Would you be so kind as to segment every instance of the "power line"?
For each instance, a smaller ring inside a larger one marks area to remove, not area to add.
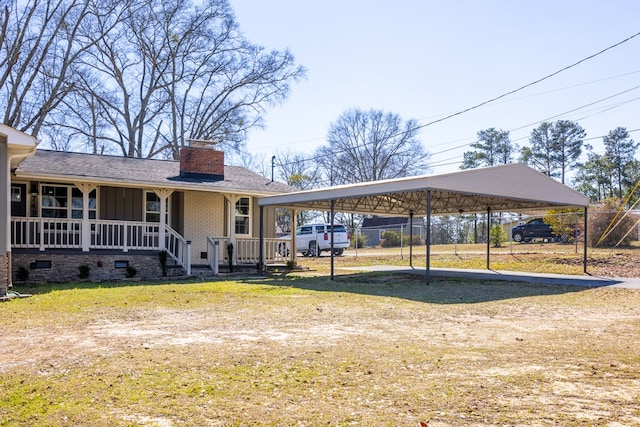
[[[537,124],[574,112],[612,98],[640,88],[640,85],[634,87],[604,98],[599,99],[590,103],[581,106],[555,115],[547,118],[508,130],[509,133],[524,129]],[[603,109],[601,109],[596,113],[586,116],[574,121],[580,122],[579,121],[597,114],[605,112],[623,105],[640,99],[640,97],[636,97],[631,99],[607,106]],[[432,155],[436,155],[462,148],[470,145],[470,143],[465,143],[465,144],[455,146],[436,152],[430,154]],[[517,142],[529,138],[528,135],[510,141],[512,142]],[[461,141],[461,140],[447,142],[447,144],[454,142]]]
[[[640,35],[640,31],[627,38],[598,52],[580,60],[559,70],[532,82],[498,96],[465,109],[436,120],[432,121],[418,127],[423,128],[443,121],[476,109],[490,103],[503,98],[537,84],[585,62],[598,56],[614,48],[623,44]]]
[[[526,84],[515,89],[489,99],[480,103],[456,112],[447,115],[439,119],[434,120],[418,126],[407,131],[403,131],[389,136],[390,138],[398,136],[436,124],[479,108],[540,83],[563,72],[575,67],[598,56],[623,44],[639,36],[640,36],[640,31],[630,36],[593,54],[560,69],[543,77]],[[321,156],[313,156],[300,160],[303,161],[310,161],[319,159],[328,156],[328,154]],[[364,143],[353,147],[354,149],[363,148],[371,143]],[[334,155],[340,151],[333,151],[330,155]],[[283,163],[287,165],[295,162]]]
[[[632,91],[640,88],[640,85],[639,85],[623,91],[592,102],[556,115],[547,118],[541,121],[534,122],[520,127],[512,130],[515,131],[520,130],[534,125],[539,123],[553,119],[567,114],[575,112],[582,109],[596,104],[601,102],[615,97]]]

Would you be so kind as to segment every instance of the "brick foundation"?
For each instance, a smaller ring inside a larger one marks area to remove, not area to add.
[[[60,282],[79,281],[80,266],[85,265],[89,267],[89,276],[86,280],[99,282],[104,281],[126,280],[127,267],[116,268],[116,261],[120,265],[124,265],[123,261],[127,261],[129,266],[135,268],[136,272],[135,278],[139,278],[145,280],[163,277],[158,254],[154,252],[150,254],[138,254],[120,253],[106,254],[84,253],[64,253],[56,254],[51,252],[18,254],[13,252],[13,261],[12,275],[14,283],[20,283],[18,272],[19,267],[25,267],[29,273],[28,282]],[[173,277],[186,275],[183,268],[167,268],[167,276]],[[41,266],[47,262],[51,262],[51,268],[37,268],[36,261]]]
[[[8,289],[8,285],[11,283],[9,275],[9,270],[10,254],[0,254],[0,297],[6,295]]]

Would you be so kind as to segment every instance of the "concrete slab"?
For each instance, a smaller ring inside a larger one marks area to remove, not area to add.
[[[535,273],[491,270],[459,269],[433,268],[430,270],[432,278],[452,277],[463,278],[473,280],[491,280],[516,281],[528,283],[591,287],[600,287],[605,286],[640,290],[640,278],[617,278],[601,277],[586,275],[581,276],[541,273]],[[383,271],[396,272],[402,274],[413,274],[425,277],[426,273],[425,268],[415,268],[399,266],[380,265],[376,266],[351,267],[344,269],[358,271]]]

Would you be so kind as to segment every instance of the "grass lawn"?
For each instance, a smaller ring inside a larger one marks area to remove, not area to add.
[[[417,277],[394,274],[342,274],[333,281],[304,272],[264,278],[251,277],[206,282],[49,285],[33,289],[17,288],[17,292],[35,292],[35,296],[0,304],[4,331],[0,354],[0,426],[25,426],[418,426],[421,420],[432,426],[640,426],[640,291],[602,288],[593,289],[500,282],[478,282],[437,279],[428,287]]]
[[[533,243],[521,244],[508,242],[499,248],[490,247],[490,268],[497,270],[583,275],[583,261],[584,251],[581,245],[554,243]],[[588,274],[609,277],[640,277],[640,248],[636,242],[635,246],[623,248],[587,248]],[[463,244],[459,245],[431,245],[431,267],[439,268],[487,269],[486,244]],[[335,261],[337,266],[354,266],[368,264],[409,265],[409,248],[379,248],[349,249],[343,257],[338,257]],[[425,268],[425,245],[413,247],[413,266]],[[310,258],[299,258],[299,264],[315,267],[318,261]],[[327,264],[320,259],[319,265]],[[329,257],[323,253],[323,257]]]

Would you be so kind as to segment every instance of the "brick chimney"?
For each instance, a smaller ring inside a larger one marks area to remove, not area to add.
[[[183,146],[180,151],[180,177],[184,179],[189,179],[201,181],[219,181],[224,180],[224,153],[204,146]]]

